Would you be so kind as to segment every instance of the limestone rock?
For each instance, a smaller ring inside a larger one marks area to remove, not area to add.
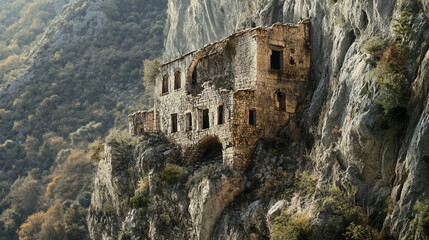
[[[222,211],[234,198],[241,190],[243,187],[243,181],[241,175],[237,173],[230,177],[222,176],[220,180],[214,182],[205,177],[199,184],[198,184],[191,189],[189,193],[190,203],[189,208],[189,212],[191,216],[193,228],[192,235],[193,239],[200,239],[204,240],[208,239],[217,220]]]
[[[168,11],[170,23],[164,59],[170,59],[188,51],[197,49],[210,42],[218,40],[247,25],[267,26],[277,22],[297,22],[303,18],[311,18],[312,67],[310,80],[314,84],[304,113],[306,127],[311,130],[316,128],[319,121],[321,125],[319,136],[315,136],[316,140],[320,137],[320,145],[317,140],[310,153],[320,176],[318,188],[325,189],[333,184],[347,181],[360,186],[367,186],[371,194],[369,202],[375,208],[382,205],[387,196],[391,195],[395,206],[392,216],[387,216],[383,228],[397,240],[410,236],[409,223],[406,216],[412,214],[412,207],[417,199],[421,199],[427,191],[421,187],[427,185],[426,170],[426,133],[428,81],[428,64],[427,44],[429,40],[428,21],[428,0],[423,0],[413,6],[409,2],[400,0],[354,1],[283,0],[275,1],[249,1],[245,4],[231,1],[224,1],[209,3],[202,1],[190,1],[186,2],[170,1]],[[376,35],[388,40],[393,37],[392,25],[404,7],[414,7],[413,26],[416,31],[415,39],[410,44],[412,54],[407,66],[414,94],[409,103],[410,118],[404,129],[400,127],[392,127],[386,130],[379,128],[383,121],[383,109],[375,104],[374,94],[376,90],[374,85],[370,85],[368,90],[372,95],[362,94],[367,82],[374,82],[374,76],[370,74],[374,69],[362,47],[366,40]],[[341,132],[341,136],[335,136],[332,131],[337,127]],[[234,12],[234,16],[228,16],[229,12]]]

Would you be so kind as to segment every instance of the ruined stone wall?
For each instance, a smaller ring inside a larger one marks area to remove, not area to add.
[[[229,143],[231,138],[232,106],[231,91],[217,91],[210,82],[205,82],[202,87],[202,92],[195,97],[188,95],[183,91],[173,93],[161,97],[159,108],[159,114],[161,129],[169,138],[180,144],[184,148],[186,157],[191,157],[193,151],[197,151],[200,143],[207,137],[217,137],[223,146],[224,152],[223,160],[229,159],[232,160],[232,150],[226,149],[232,147]],[[209,128],[202,129],[202,111],[207,108],[209,112]],[[218,107],[223,104],[224,114],[224,122],[218,125]],[[172,114],[177,114],[177,132],[172,133]],[[192,129],[187,129],[187,114],[190,114],[192,118]],[[194,159],[186,159],[189,161],[194,161]]]
[[[233,81],[229,78],[233,75],[233,70],[227,71],[222,70],[230,67],[231,49],[225,48],[226,44],[220,47],[218,46],[210,49],[208,56],[201,57],[197,52],[189,54],[180,59],[176,60],[164,65],[162,68],[156,88],[157,99],[156,104],[157,114],[156,118],[159,123],[157,129],[163,132],[171,139],[178,143],[183,147],[186,160],[190,162],[196,160],[191,158],[194,152],[199,150],[200,143],[206,139],[212,137],[217,137],[223,146],[223,159],[232,161],[233,153],[230,142],[231,135],[232,107],[232,91]],[[197,81],[199,91],[194,94],[189,94],[188,87],[190,83],[187,76],[188,70],[195,58],[199,58],[197,71],[199,71]],[[203,130],[202,121],[202,111],[207,108],[209,112],[209,128]],[[174,90],[174,73],[178,71],[181,73],[181,84],[180,89]],[[218,125],[218,106],[223,105],[224,121],[222,124]],[[162,93],[162,78],[166,75],[168,78],[168,93]],[[177,132],[172,132],[172,114],[177,114]],[[191,129],[189,129],[188,118],[190,114],[192,120]]]
[[[200,147],[202,142],[211,137],[217,137],[223,146],[223,159],[225,164],[232,165],[235,153],[233,141],[233,132],[232,128],[233,118],[233,94],[236,89],[243,89],[256,88],[256,51],[256,31],[252,30],[235,34],[220,42],[209,45],[199,51],[191,53],[164,65],[158,78],[156,89],[157,99],[155,108],[157,109],[156,119],[159,123],[158,129],[165,133],[168,137],[183,146],[186,157],[191,157],[196,151],[201,151]],[[174,91],[174,74],[177,70],[181,72],[181,88]],[[203,109],[209,109],[209,128],[203,130]],[[162,93],[162,80],[165,75],[168,80],[168,93]],[[218,124],[218,107],[223,105],[223,124]],[[177,131],[173,132],[172,114],[177,114]],[[192,130],[188,129],[188,113],[192,119]],[[193,80],[196,86],[191,86]],[[187,159],[191,161],[196,159]]]
[[[152,110],[148,111],[141,111],[133,113],[128,116],[129,122],[129,127],[130,135],[138,135],[144,132],[152,132],[155,130],[154,119],[154,112],[155,111]]]
[[[193,54],[193,64],[190,64],[187,78],[188,86],[192,80],[192,74],[195,74],[196,84],[196,93],[200,93],[202,84],[211,80],[216,89],[224,89],[236,91],[242,89],[256,89],[256,69],[257,53],[256,30],[252,30],[237,33],[219,42],[207,46]]]
[[[233,143],[235,147],[234,152],[234,168],[242,170],[246,169],[250,162],[252,152],[260,135],[261,129],[261,122],[259,121],[260,117],[257,111],[256,114],[256,124],[254,125],[249,124],[249,111],[254,110],[259,111],[257,102],[255,98],[257,94],[255,90],[240,90],[235,93],[233,97],[234,105],[234,109],[233,113],[234,117],[233,126]]]
[[[282,126],[286,124],[287,120],[294,115],[298,104],[306,85],[310,68],[309,22],[302,23],[298,26],[281,25],[281,27],[274,27],[269,30],[262,30],[258,31],[258,82],[256,99],[257,99],[260,121],[265,136],[273,134]],[[271,69],[271,58],[272,50],[280,50],[282,53],[282,66],[280,70],[275,69]],[[285,108],[282,109],[279,105],[279,93],[284,94],[285,98]]]
[[[256,90],[237,91],[234,95],[234,113],[233,134],[235,149],[234,166],[239,169],[245,169],[248,165],[254,148],[258,139],[275,135],[287,122],[295,113],[300,98],[305,88],[307,82],[310,66],[309,25],[305,23],[298,26],[279,25],[268,29],[257,29],[257,66],[257,86]],[[281,52],[281,65],[280,69],[271,69],[271,58],[272,50]],[[255,124],[250,124],[250,111],[255,111]],[[280,107],[280,103],[278,97],[279,92],[284,94],[283,108]]]
[[[256,30],[254,30],[240,35],[235,41],[236,43],[236,55],[234,59],[233,70],[235,74],[234,79],[234,90],[236,91],[246,89],[256,89],[257,73],[257,51]]]
[[[295,112],[299,99],[306,85],[310,65],[309,24],[300,24],[299,26],[275,25],[268,29],[257,28],[236,33],[219,42],[208,45],[198,51],[192,52],[163,65],[155,87],[155,110],[154,114],[155,129],[164,132],[168,138],[180,144],[184,149],[184,154],[189,162],[196,161],[192,157],[203,151],[208,139],[218,139],[223,147],[223,162],[243,171],[248,165],[254,148],[258,139],[275,134],[288,120]],[[277,69],[273,69],[271,57],[273,50],[277,51],[278,61]],[[218,118],[220,105],[223,107],[223,119],[220,125]],[[203,126],[204,111],[208,112],[208,127]],[[282,104],[278,100],[280,92],[284,98]],[[139,134],[138,130],[133,130],[134,134]],[[131,121],[130,126],[136,123]],[[180,79],[178,84],[175,79]]]

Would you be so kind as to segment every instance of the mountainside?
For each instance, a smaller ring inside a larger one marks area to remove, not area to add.
[[[400,239],[408,237],[411,232],[409,215],[416,200],[423,200],[427,195],[428,173],[427,160],[429,152],[428,112],[429,50],[428,1],[346,1],[317,1],[313,0],[267,1],[247,1],[247,6],[229,1],[210,3],[206,1],[191,1],[187,3],[173,0],[169,2],[169,20],[171,27],[176,23],[179,27],[170,28],[166,44],[165,58],[177,55],[223,37],[244,25],[252,24],[268,26],[276,22],[296,22],[303,18],[310,18],[312,26],[312,73],[310,79],[313,85],[303,117],[306,126],[313,134],[316,141],[310,153],[319,177],[319,186],[323,187],[346,181],[368,189],[368,203],[372,206],[383,203],[389,195],[393,205],[392,213],[385,217],[384,227],[387,232]],[[412,40],[408,44],[410,55],[405,62],[407,83],[410,89],[409,100],[405,102],[409,115],[409,121],[399,126],[392,124],[386,127],[380,126],[380,121],[385,121],[382,110],[378,104],[376,81],[374,62],[364,48],[364,43],[375,36],[379,36],[383,39],[392,39],[395,35],[393,25],[403,9],[409,9],[412,13],[412,28],[416,30]],[[336,141],[333,131],[337,125],[341,131],[341,138]],[[206,38],[191,38],[202,33]],[[232,16],[227,15],[230,10],[236,10]],[[188,31],[178,31],[181,27]],[[319,122],[323,127],[317,129]],[[367,89],[370,94],[363,94]]]
[[[0,32],[0,46],[2,53],[23,56],[16,66],[0,58],[2,68],[0,86],[0,142],[0,238],[16,239],[20,231],[20,239],[32,236],[36,239],[53,239],[45,235],[55,222],[60,222],[57,234],[61,240],[62,233],[66,239],[85,239],[80,236],[71,237],[66,234],[87,232],[85,220],[85,211],[88,206],[84,199],[92,192],[91,186],[94,164],[91,160],[91,143],[100,139],[114,132],[121,132],[125,129],[127,113],[152,105],[151,98],[146,96],[142,81],[144,60],[162,56],[167,1],[139,0],[118,1],[114,0],[8,1],[0,10],[12,19],[0,19],[0,28],[7,30]],[[24,231],[20,227],[29,215],[33,216],[23,225]],[[51,213],[59,218],[49,222]],[[10,49],[16,52],[2,52]],[[47,223],[37,225],[38,221]]]
[[[213,41],[219,40],[237,30],[260,25],[269,26],[276,22],[295,22],[308,17],[311,23],[312,66],[306,100],[301,103],[300,126],[286,126],[286,135],[261,142],[255,155],[253,167],[247,172],[239,173],[238,180],[228,179],[229,173],[220,172],[216,175],[225,182],[219,185],[241,189],[240,193],[225,204],[212,205],[221,195],[219,188],[211,192],[210,177],[206,176],[196,180],[199,188],[184,189],[182,179],[171,184],[157,185],[162,167],[143,172],[141,181],[148,181],[149,190],[143,190],[145,200],[143,205],[122,204],[115,200],[116,189],[125,187],[133,180],[132,189],[128,191],[128,197],[133,197],[139,177],[120,173],[109,154],[100,164],[97,176],[98,181],[108,183],[114,180],[116,185],[97,188],[93,197],[89,223],[93,239],[115,239],[120,233],[124,238],[179,239],[184,235],[196,239],[303,239],[337,239],[352,238],[353,234],[363,234],[370,239],[382,239],[381,234],[388,239],[424,239],[428,237],[426,215],[428,202],[423,203],[428,196],[429,122],[429,21],[429,2],[425,0],[376,0],[372,1],[332,0],[294,0],[236,1],[170,0],[168,4],[168,32],[163,60],[170,60]],[[189,200],[178,206],[165,206],[162,213],[150,204],[168,197],[152,192],[166,190],[174,201],[179,201],[186,194]],[[135,149],[128,162],[132,169],[144,163],[142,154],[156,154],[157,150],[141,147],[141,143],[128,149]],[[191,177],[198,175],[195,169],[185,169]],[[104,204],[111,204],[110,212],[102,211]],[[185,217],[170,221],[176,212]],[[181,162],[172,158],[166,162]],[[196,209],[193,202],[200,203]],[[199,195],[193,191],[203,191]],[[108,223],[101,228],[100,223]]]

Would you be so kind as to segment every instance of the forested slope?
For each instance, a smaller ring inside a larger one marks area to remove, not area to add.
[[[56,228],[56,234],[67,239],[83,239],[86,234],[85,219],[85,209],[88,205],[91,175],[94,167],[90,159],[90,149],[88,145],[98,138],[104,138],[113,127],[120,132],[125,126],[128,113],[151,104],[142,84],[143,60],[161,56],[166,15],[166,0],[156,1],[152,0],[100,1],[79,0],[69,1],[8,1],[1,7],[0,32],[0,82],[4,87],[0,89],[0,234],[5,240],[18,238],[19,227],[30,214],[43,211],[31,217],[19,235],[23,238],[34,235],[38,239],[54,239],[46,236],[53,223],[59,222],[61,226]],[[49,215],[59,218],[34,229],[35,223],[49,219]],[[18,59],[15,64],[9,64],[14,57]],[[80,232],[84,234],[79,237],[72,234]],[[93,154],[98,145],[94,143]],[[19,72],[18,77],[12,78]]]

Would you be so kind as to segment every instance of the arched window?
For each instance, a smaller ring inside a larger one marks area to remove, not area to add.
[[[284,93],[280,92],[278,92],[277,95],[277,99],[278,103],[279,111],[284,112],[286,111],[286,98]]]
[[[176,71],[174,77],[175,77],[174,86],[174,90],[182,88],[181,87],[181,73],[180,71]]]
[[[164,75],[162,83],[162,94],[168,93],[168,79],[167,75]]]

